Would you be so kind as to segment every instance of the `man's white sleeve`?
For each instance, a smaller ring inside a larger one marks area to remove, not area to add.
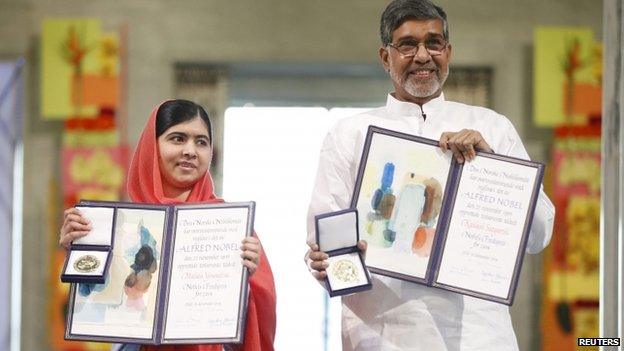
[[[351,157],[352,150],[345,146],[344,141],[339,138],[334,131],[330,131],[326,137],[323,143],[320,154],[316,178],[308,211],[307,224],[308,242],[315,242],[315,237],[314,216],[319,214],[341,210],[349,207],[350,198],[353,186],[353,182],[351,174]]]

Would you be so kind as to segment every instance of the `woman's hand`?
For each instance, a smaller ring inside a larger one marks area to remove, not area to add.
[[[256,237],[246,237],[242,242],[241,249],[242,251],[241,256],[243,259],[243,265],[248,268],[250,275],[254,274],[259,264],[261,247],[260,242]]]
[[[327,260],[329,257],[326,253],[320,250],[318,244],[310,242],[307,244],[310,248],[307,255],[310,260],[309,267],[313,276],[319,281],[323,281],[327,276],[326,270],[329,265]],[[361,251],[364,259],[365,258],[367,247],[367,243],[365,240],[361,240],[356,244]]]
[[[86,219],[78,209],[72,207],[64,211],[64,218],[60,233],[59,244],[68,249],[72,241],[88,234],[92,228],[88,219]]]

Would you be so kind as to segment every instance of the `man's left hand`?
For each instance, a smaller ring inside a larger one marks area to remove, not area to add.
[[[465,161],[470,161],[476,157],[476,150],[490,152],[494,152],[489,145],[483,138],[479,131],[467,129],[463,129],[458,132],[443,132],[439,141],[440,148],[445,152],[450,149],[459,164]]]

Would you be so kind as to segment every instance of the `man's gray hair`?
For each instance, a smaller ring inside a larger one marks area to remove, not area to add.
[[[428,0],[394,0],[385,9],[381,17],[380,30],[381,42],[385,46],[392,42],[392,33],[407,20],[411,19],[418,20],[427,20],[438,19],[442,21],[444,38],[449,41],[448,25],[445,12],[442,8],[434,4]]]

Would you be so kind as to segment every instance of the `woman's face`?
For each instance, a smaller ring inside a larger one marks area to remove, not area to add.
[[[209,168],[212,156],[212,150],[208,134],[208,130],[204,121],[201,118],[197,117],[192,120],[175,125],[166,130],[162,135],[158,137],[158,144],[160,155],[159,161],[163,184],[163,189],[165,193],[169,193],[173,190],[182,191],[190,190],[196,182],[202,178]]]

